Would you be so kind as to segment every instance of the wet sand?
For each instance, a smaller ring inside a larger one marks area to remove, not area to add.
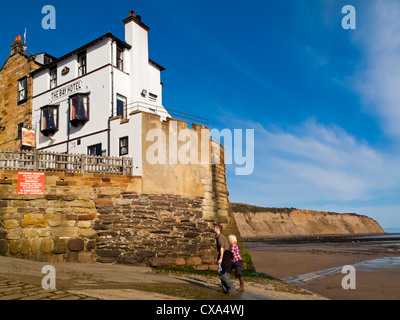
[[[400,300],[400,246],[399,241],[367,241],[363,242],[318,243],[286,244],[246,243],[246,247],[258,272],[263,272],[287,282],[334,300]],[[356,272],[356,289],[350,289],[346,290],[342,288],[342,279],[347,275],[340,272],[344,265],[354,265]],[[292,277],[308,274],[297,279]],[[374,259],[384,258],[379,260]]]

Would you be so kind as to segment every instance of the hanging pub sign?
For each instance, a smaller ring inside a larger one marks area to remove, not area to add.
[[[68,74],[70,71],[70,70],[66,65],[61,72],[61,73],[63,76]]]
[[[33,148],[35,147],[35,132],[34,130],[30,130],[26,128],[22,128],[21,133],[21,142],[22,146],[25,146]]]
[[[18,182],[17,195],[45,195],[45,172],[18,172]]]

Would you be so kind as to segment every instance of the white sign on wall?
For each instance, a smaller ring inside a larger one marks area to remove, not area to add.
[[[84,84],[82,79],[78,81],[74,82],[63,87],[52,92],[50,97],[50,101],[52,101],[57,100],[61,98],[79,91],[82,90]]]

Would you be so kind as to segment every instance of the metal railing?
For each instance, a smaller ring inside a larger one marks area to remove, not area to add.
[[[71,154],[50,152],[38,151],[16,150],[18,151],[6,150],[0,150],[0,169],[36,171],[52,171],[90,173],[116,174],[123,175],[132,175],[133,169],[133,159],[128,157],[110,157],[96,156],[81,154]]]
[[[209,128],[209,123],[208,119],[194,115],[171,109],[167,109],[159,106],[144,102],[137,101],[132,103],[128,105],[127,112],[128,114],[133,111],[141,111],[148,112],[160,115],[161,117],[168,118],[172,118],[184,121],[189,123],[193,123],[201,125]]]

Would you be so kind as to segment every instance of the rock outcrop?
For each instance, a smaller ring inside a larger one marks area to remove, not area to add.
[[[231,205],[238,228],[243,238],[258,238],[282,236],[334,235],[367,234],[381,234],[385,233],[379,224],[374,220],[366,216],[352,213],[346,214],[342,214],[330,212],[324,212],[309,210],[303,210],[292,208],[265,208],[242,204],[233,204]]]

